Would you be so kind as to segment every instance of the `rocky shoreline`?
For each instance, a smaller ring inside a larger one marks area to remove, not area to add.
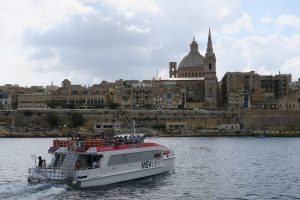
[[[172,130],[174,131],[167,130],[153,130],[143,134],[147,137],[247,137],[251,136],[256,137],[300,137],[300,131],[281,131],[259,130],[251,130],[229,131],[226,132],[213,129],[204,129],[202,130]],[[87,136],[91,136],[91,131],[85,130],[76,129],[68,128],[56,128],[52,129],[46,128],[42,129],[42,128],[37,129],[27,128],[18,128],[13,130],[6,128],[0,128],[0,138],[25,138],[62,137]]]

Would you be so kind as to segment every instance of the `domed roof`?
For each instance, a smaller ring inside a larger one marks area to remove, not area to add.
[[[178,68],[195,67],[201,66],[203,63],[204,57],[198,53],[199,54],[191,53],[189,54],[182,59],[179,64]]]
[[[179,68],[196,67],[201,66],[203,63],[204,57],[200,54],[198,50],[198,45],[194,38],[190,45],[190,50],[189,54],[184,57],[180,62],[178,66],[178,70]]]

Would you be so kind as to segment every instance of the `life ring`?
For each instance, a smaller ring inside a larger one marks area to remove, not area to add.
[[[81,160],[77,160],[75,164],[76,169],[80,169],[81,162],[79,161]]]

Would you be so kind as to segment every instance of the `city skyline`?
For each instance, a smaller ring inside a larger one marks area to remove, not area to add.
[[[264,75],[283,73],[292,74],[293,80],[297,80],[300,75],[300,17],[297,12],[300,2],[290,0],[264,1],[225,0],[222,5],[215,1],[158,1],[144,0],[142,5],[138,0],[121,1],[121,0],[46,1],[38,2],[29,0],[24,2],[14,1],[4,1],[0,3],[1,50],[0,58],[1,84],[37,85],[50,85],[53,80],[54,85],[60,85],[61,81],[67,78],[75,84],[90,85],[99,83],[103,80],[108,81],[114,81],[120,79],[134,79],[138,80],[151,79],[158,71],[160,77],[168,78],[168,65],[170,61],[178,62],[189,52],[189,45],[195,35],[201,54],[205,53],[208,29],[211,28],[213,46],[217,60],[217,74],[219,82],[226,72],[243,71],[254,71]]]

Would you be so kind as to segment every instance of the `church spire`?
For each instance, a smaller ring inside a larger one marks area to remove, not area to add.
[[[213,53],[213,49],[211,37],[210,27],[209,29],[208,40],[207,44],[207,48],[206,53]]]
[[[193,40],[190,45],[190,53],[199,53],[198,48],[198,44],[195,40],[195,34],[193,37]]]

